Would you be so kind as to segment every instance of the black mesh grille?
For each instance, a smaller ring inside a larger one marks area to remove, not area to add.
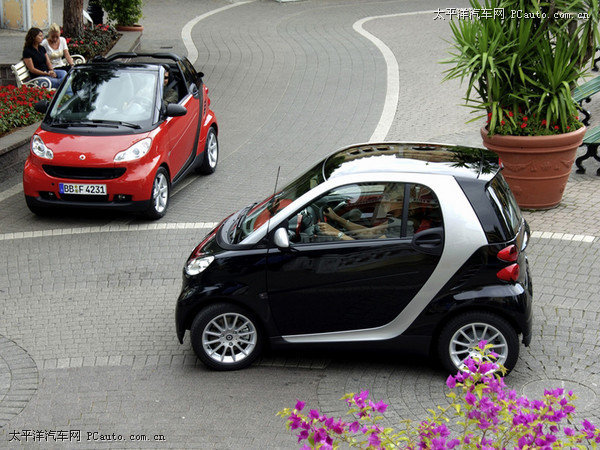
[[[108,195],[89,195],[67,194],[61,194],[60,197],[63,200],[67,202],[89,202],[104,203],[108,202]]]
[[[48,175],[59,178],[90,180],[97,180],[114,179],[123,175],[127,169],[123,168],[86,168],[62,166],[43,165],[43,169]]]

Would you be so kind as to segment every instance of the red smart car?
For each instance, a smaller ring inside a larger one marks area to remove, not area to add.
[[[193,170],[206,174],[213,173],[217,166],[219,148],[217,123],[214,113],[209,107],[208,89],[202,81],[203,74],[196,71],[187,59],[170,53],[117,53],[107,58],[97,59],[87,64],[75,66],[58,90],[51,103],[43,102],[36,104],[36,110],[47,114],[31,140],[31,151],[25,165],[23,183],[26,202],[32,213],[43,214],[56,207],[85,207],[137,211],[152,219],[162,218],[167,209],[171,187]]]

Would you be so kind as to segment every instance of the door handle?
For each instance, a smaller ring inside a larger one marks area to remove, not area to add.
[[[444,241],[443,227],[436,227],[419,232],[413,236],[412,245],[415,250],[429,254],[439,255],[442,253]]]

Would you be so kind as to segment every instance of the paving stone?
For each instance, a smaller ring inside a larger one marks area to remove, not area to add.
[[[440,1],[307,0],[299,3],[251,2],[214,15],[191,30],[200,55],[195,67],[204,71],[220,126],[221,155],[218,171],[210,177],[190,176],[190,183],[173,196],[167,217],[153,224],[119,213],[70,212],[46,218],[33,217],[19,194],[1,201],[0,237],[0,447],[8,446],[9,431],[39,428],[106,432],[164,434],[166,443],[144,442],[144,448],[290,448],[296,443],[274,412],[302,398],[321,411],[343,415],[346,407],[338,400],[345,392],[369,389],[375,398],[391,401],[387,420],[422,419],[430,408],[445,402],[444,374],[431,362],[399,355],[359,357],[281,353],[265,356],[247,371],[226,374],[207,371],[192,353],[187,335],[182,347],[175,338],[173,309],[181,284],[182,263],[210,227],[190,229],[191,224],[215,222],[239,208],[272,193],[275,174],[281,166],[280,186],[338,147],[368,140],[378,122],[385,96],[385,62],[374,46],[351,28],[361,18],[444,7]],[[600,396],[598,356],[600,305],[600,212],[595,161],[586,161],[587,175],[571,174],[562,205],[550,211],[523,213],[535,234],[528,250],[534,282],[536,318],[532,345],[521,349],[521,358],[507,382],[521,393],[537,381],[575,383],[590,400]],[[377,18],[363,27],[388,45],[400,63],[401,86],[397,113],[387,137],[391,140],[423,140],[480,145],[477,128],[467,122],[470,110],[458,106],[465,90],[456,82],[441,83],[442,71],[438,61],[447,57],[448,24],[436,24],[429,15]],[[186,51],[179,32],[189,18],[230,3],[147,0],[144,5],[144,51],[167,47],[183,55]],[[0,189],[21,181],[17,163],[1,158]],[[598,412],[585,402],[577,413],[598,421]],[[600,98],[589,104],[596,125],[600,117]],[[120,442],[108,447],[139,448],[140,443]],[[29,151],[24,145],[14,156],[24,159]]]

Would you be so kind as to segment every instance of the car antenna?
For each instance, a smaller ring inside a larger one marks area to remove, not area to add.
[[[275,182],[274,193],[272,197],[272,201],[274,206],[275,197],[277,190],[277,186],[280,173],[281,166],[278,166],[278,169]],[[267,223],[267,229],[266,234],[268,235],[270,228],[271,215],[268,220]]]

